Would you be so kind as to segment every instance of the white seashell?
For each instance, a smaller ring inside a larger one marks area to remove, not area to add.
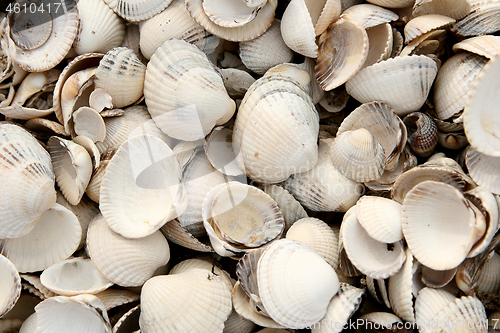
[[[239,53],[241,60],[246,67],[255,73],[262,75],[271,68],[277,65],[290,62],[293,57],[293,52],[288,47],[283,40],[280,27],[281,21],[276,19],[268,30],[263,35],[251,40],[239,43]]]
[[[363,315],[359,317],[360,320],[364,320],[368,323],[373,323],[376,328],[377,323],[381,328],[384,324],[386,327],[392,327],[392,329],[395,329],[394,325],[400,326],[403,321],[397,316],[391,313],[387,312],[370,312]],[[370,327],[371,324],[367,324],[367,327]]]
[[[128,106],[140,99],[143,94],[143,84],[145,77],[146,67],[139,59],[132,49],[122,47],[118,47],[109,51],[101,60],[95,74],[95,87],[105,89],[111,95],[113,106],[117,108]],[[120,81],[120,85],[115,83]]]
[[[343,14],[347,14],[356,20],[360,22],[365,29],[371,28],[386,23],[397,20],[398,19],[398,15],[392,11],[379,6],[374,5],[370,4],[358,4],[350,7],[343,11]]]
[[[50,290],[60,295],[67,296],[72,296],[80,294],[95,294],[111,286],[113,283],[108,279],[99,271],[91,260],[79,258],[65,260],[54,264],[44,270],[40,277],[41,283]]]
[[[63,14],[44,7],[45,11],[37,13],[38,15],[31,15],[29,11],[21,11],[17,13],[12,12],[8,17],[11,19],[5,29],[6,47],[3,49],[8,49],[8,53],[14,63],[29,72],[40,72],[53,68],[62,61],[69,51],[77,34],[79,22],[75,1],[71,0],[66,0],[60,3],[66,9]],[[43,4],[47,6],[48,2]]]
[[[483,186],[492,192],[496,194],[500,194],[500,186],[498,166],[500,159],[499,157],[495,157],[483,154],[477,151],[471,147],[466,154],[466,164],[469,171],[470,175],[475,182],[481,186]]]
[[[126,31],[125,21],[120,17],[114,13],[112,9],[102,0],[80,0],[77,7],[80,21],[78,33],[73,45],[77,54],[82,54],[94,52],[105,53],[115,47],[120,46],[125,37]]]
[[[36,296],[41,300],[46,299],[50,297],[56,296],[58,295],[48,289],[42,284],[38,275],[26,274],[20,274],[21,278],[26,282],[22,285],[26,289],[32,294]],[[36,302],[37,305],[40,302]]]
[[[233,309],[231,313],[224,323],[224,328],[223,333],[230,333],[234,332],[243,333],[250,333],[256,330],[256,324],[240,315]]]
[[[380,101],[384,102],[395,110],[396,114],[402,116],[419,109],[424,104],[437,72],[437,65],[431,58],[424,56],[407,56],[392,58],[372,65],[361,70],[346,83],[346,89],[349,94],[357,100],[363,103],[374,101]]]
[[[411,189],[407,194],[403,202],[402,226],[404,235],[409,247],[417,260],[424,265],[436,270],[447,270],[458,266],[468,255],[473,245],[483,236],[485,229],[485,223],[483,217],[483,225],[477,224],[475,211],[473,205],[469,203],[457,189],[450,185],[444,183],[432,181],[424,181]],[[444,239],[443,234],[448,236]]]
[[[161,233],[157,231],[150,235],[139,239],[131,239],[125,238],[114,232],[110,229],[102,215],[98,215],[92,221],[89,226],[87,238],[87,248],[90,256],[94,264],[98,269],[102,273],[111,281],[121,286],[139,286],[149,279],[158,268],[167,264],[170,258],[170,253],[168,243]]]
[[[56,195],[54,187],[54,176],[50,156],[34,137],[21,127],[7,123],[0,123],[0,166],[2,170],[0,174],[0,181],[2,189],[0,193],[0,210],[2,218],[0,220],[0,238],[8,238],[17,237],[27,234],[35,225],[43,212],[50,208],[55,203]]]
[[[330,144],[332,139],[321,139],[319,143],[318,162],[312,170],[294,175],[285,182],[284,187],[287,190],[300,202],[307,208],[316,211],[332,211],[344,212],[354,205],[361,195],[363,189],[361,184],[350,179],[339,172],[332,163],[330,156]]]
[[[494,57],[500,53],[500,38],[497,36],[486,35],[482,36],[478,36],[466,39],[460,42],[453,45],[453,51],[457,52],[461,50],[467,51],[490,59]]]
[[[187,202],[183,186],[180,182],[180,169],[171,149],[163,141],[156,137],[148,135],[130,137],[118,150],[111,160],[103,177],[100,192],[100,209],[111,229],[125,237],[132,238],[140,238],[150,235],[162,227],[165,223],[182,214],[186,208]]]
[[[426,287],[419,291],[418,295],[415,302],[415,309],[416,321],[420,327],[425,328],[432,324],[433,317],[440,311],[456,299],[453,295],[446,291],[442,289],[435,289]],[[436,325],[437,323],[433,324]]]
[[[90,138],[93,142],[102,141],[106,138],[106,130],[105,123],[101,115],[95,110],[89,107],[81,107],[73,113],[74,130],[76,134],[80,136],[82,135]]]
[[[356,204],[358,206],[357,215],[358,221],[361,225],[371,237],[380,242],[389,243],[393,243],[402,240],[403,236],[401,224],[401,217],[402,209],[401,204],[395,201],[381,197],[369,196],[365,195],[358,200]]]
[[[70,204],[75,205],[79,203],[90,180],[92,172],[92,162],[89,154],[85,148],[76,143],[53,136],[49,139],[48,144],[49,151],[51,155],[55,175],[57,183],[63,194]]]
[[[346,213],[342,223],[340,231],[344,248],[352,264],[364,274],[375,279],[383,279],[393,275],[398,272],[405,261],[405,254],[401,242],[391,244],[379,242],[372,238],[358,222],[357,215],[358,207],[354,206]]]
[[[94,295],[102,301],[107,311],[120,306],[124,304],[127,304],[139,301],[140,295],[134,293],[126,290],[125,290],[109,288]]]
[[[141,0],[104,0],[104,2],[120,16],[128,21],[135,22],[146,20],[152,17],[156,14],[160,12],[168,6],[171,2],[171,0],[162,1],[160,0],[147,1]]]
[[[205,13],[211,21],[220,26],[231,28],[242,26],[252,21],[257,15],[267,1],[265,0],[258,3],[253,3],[243,0],[238,0],[234,1],[230,0],[203,0],[203,8]]]
[[[286,234],[286,239],[298,241],[303,243],[309,246],[318,252],[325,260],[329,264],[335,269],[337,269],[339,264],[338,237],[334,232],[330,226],[321,220],[316,218],[303,218],[296,221],[290,228]]]
[[[449,25],[456,21],[450,17],[442,15],[436,14],[428,14],[426,15],[418,16],[409,21],[405,26],[404,30],[405,44],[410,42],[417,37],[434,30],[440,29]]]
[[[477,273],[478,275],[475,288],[474,288],[477,293],[486,294],[496,294],[500,289],[500,280],[496,273],[500,266],[500,256],[495,252],[493,252],[490,258],[488,258],[484,264]]]
[[[36,312],[33,312],[22,324],[22,325],[19,330],[19,333],[36,333],[36,332],[38,328],[38,322]]]
[[[23,236],[15,238],[4,239],[1,248],[1,253],[15,264],[19,272],[23,273],[43,270],[53,264],[68,258],[78,247],[81,239],[82,229],[77,218],[71,211],[56,203],[44,212],[33,229],[27,234]]]
[[[52,69],[39,73],[29,73],[22,81],[17,90],[11,103],[14,104],[24,105],[27,100],[31,97],[37,93],[41,91],[47,90],[49,85],[51,85],[56,82],[58,78],[61,73],[61,71],[57,69]]]
[[[469,93],[467,102],[465,106],[463,115],[464,129],[466,135],[472,147],[479,152],[487,155],[500,157],[500,135],[499,130],[500,126],[499,119],[496,115],[499,106],[495,99],[490,98],[494,91],[498,90],[500,86],[500,79],[496,75],[500,67],[500,55],[489,61],[478,76],[474,85]]]
[[[256,80],[246,71],[234,68],[223,68],[218,70],[222,77],[224,82],[224,85],[230,97],[235,99],[242,98],[248,89]]]
[[[326,313],[329,302],[339,287],[338,277],[332,267],[326,263],[322,257],[306,245],[290,240],[283,239],[275,242],[268,247],[259,260],[258,269],[258,281],[260,296],[267,313],[278,323],[286,327],[295,328],[304,328],[311,325],[322,318]]]
[[[383,7],[390,8],[406,8],[413,5],[414,1],[412,0],[370,0],[369,2],[376,5]]]
[[[160,230],[168,240],[174,243],[193,250],[201,252],[214,252],[213,248],[207,243],[209,243],[208,239],[205,243],[203,243],[192,235],[191,233],[181,226],[180,222],[175,219],[174,220],[167,222]]]
[[[233,289],[233,283],[229,273],[217,267],[215,263],[211,263],[207,260],[199,259],[187,259],[180,262],[176,265],[170,270],[169,274],[178,274],[194,269],[203,269],[219,276],[226,286],[231,293]]]
[[[213,52],[219,43],[219,38],[209,33],[195,21],[193,19],[188,12],[183,0],[173,0],[171,4],[162,12],[147,20],[139,22],[140,40],[140,49],[145,58],[150,59],[154,52],[165,41],[173,38],[182,39],[195,45],[201,49],[204,53],[209,54]]]
[[[21,280],[18,272],[16,268],[12,262],[2,255],[0,255],[0,313],[0,317],[2,317],[12,309],[18,300],[20,296],[21,292]]]
[[[498,15],[500,11],[500,6],[498,1],[470,1],[470,10],[468,14],[460,20],[451,25],[451,31],[461,36],[472,36],[489,34],[498,31],[500,27],[500,20],[498,20]]]
[[[316,37],[324,32],[331,22],[336,21],[340,15],[341,11],[341,5],[340,1],[334,0],[326,0],[311,2],[303,0],[292,0],[288,5],[282,17],[281,26],[281,31],[283,39],[288,47],[292,50],[305,56],[312,58],[316,58],[318,54],[318,47],[315,42]]]
[[[343,14],[340,18],[333,23],[320,37],[318,43],[318,48],[317,63],[315,69],[315,76],[321,88],[326,91],[331,90],[345,83],[361,69],[367,58],[369,46],[368,37],[364,26],[351,16]]]
[[[232,28],[220,26],[214,23],[205,12],[203,6],[203,0],[186,0],[186,7],[190,14],[197,23],[211,33],[223,39],[230,41],[245,41],[253,39],[263,34],[271,25],[274,18],[274,12],[277,6],[277,0],[268,0],[253,20],[241,26]]]
[[[414,269],[416,266],[413,256],[409,249],[406,250],[406,259],[400,271],[388,279],[388,291],[391,307],[398,316],[405,321],[413,323],[415,322],[415,316],[413,302],[413,283]]]
[[[389,23],[385,23],[377,26],[366,29],[368,35],[369,43],[369,49],[367,57],[365,62],[362,68],[370,66],[375,63],[385,60],[391,57],[392,50],[394,42],[393,38],[393,28]]]
[[[435,288],[441,288],[447,285],[451,282],[455,276],[457,272],[457,268],[452,269],[448,270],[434,270],[426,266],[421,265],[420,273],[422,282],[428,287]]]
[[[74,137],[72,141],[75,143],[80,145],[86,149],[90,156],[92,160],[93,166],[93,168],[98,168],[100,164],[100,154],[96,146],[92,140],[88,137],[83,135],[79,135],[79,136]]]
[[[229,128],[225,128],[221,126],[213,129],[212,133],[208,136],[204,145],[204,149],[206,156],[214,168],[221,173],[228,176],[236,176],[244,174],[237,166],[235,153],[233,149],[232,142],[233,131]]]
[[[204,54],[196,47],[184,41],[176,40],[169,40],[164,43],[156,51],[147,67],[144,88],[145,98],[148,109],[158,127],[169,136],[182,140],[192,141],[202,138],[211,131],[214,126],[223,124],[231,118],[235,110],[235,102],[227,95],[221,78],[214,69]]]
[[[357,288],[345,283],[341,283],[338,294],[333,297],[328,307],[325,317],[319,322],[313,325],[311,331],[313,333],[340,333],[348,322],[352,315],[357,311],[360,306],[362,298],[366,290]]]
[[[117,150],[117,148],[113,148],[103,153],[100,157],[100,166],[96,167],[93,173],[88,185],[86,189],[86,193],[89,198],[94,202],[99,203],[100,193],[100,189],[103,177],[107,166]]]
[[[448,16],[456,20],[461,19],[469,13],[471,6],[469,2],[465,0],[442,0],[438,1],[434,0],[416,0],[413,6],[412,12],[412,16],[415,17],[422,15],[429,14],[439,14]]]
[[[112,99],[111,95],[105,90],[101,88],[97,88],[93,90],[89,97],[89,106],[94,109],[101,114],[106,108],[108,112],[113,108]]]
[[[310,80],[308,87],[306,89],[309,87],[310,94],[314,105],[315,104],[320,103],[323,107],[327,108],[321,102],[326,95],[325,91],[321,88],[316,80]],[[316,63],[315,59],[306,57],[301,65],[299,65],[301,68],[309,73],[309,77],[312,78],[314,77],[314,70]],[[346,99],[346,104],[348,96],[343,88],[344,95]],[[337,90],[334,90],[329,93],[332,94]]]
[[[139,320],[141,331],[148,332],[174,332],[178,331],[189,332],[200,329],[209,332],[223,332],[224,323],[231,312],[231,295],[222,278],[203,269],[196,268],[177,274],[154,277],[147,281],[143,287],[141,294],[141,312]],[[189,312],[185,308],[185,303],[187,299],[197,300],[191,303]]]
[[[111,326],[105,309],[102,302],[95,296],[88,294],[84,294],[72,297],[56,296],[45,300],[35,307],[38,328],[40,332],[54,333],[59,332],[70,331],[76,333],[92,332],[99,333],[111,333]],[[66,320],[71,317],[71,321]]]

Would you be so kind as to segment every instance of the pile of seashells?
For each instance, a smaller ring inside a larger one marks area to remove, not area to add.
[[[63,0],[21,0],[10,5],[0,27],[0,332],[34,333],[295,332],[500,332],[500,257],[497,252],[500,196],[500,36],[500,0],[278,0]]]

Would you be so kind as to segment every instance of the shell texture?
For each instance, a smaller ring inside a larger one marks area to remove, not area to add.
[[[134,22],[142,21],[152,17],[156,14],[160,12],[168,6],[171,2],[171,0],[164,1],[158,0],[149,1],[141,0],[103,0],[107,5],[120,16],[129,21]]]

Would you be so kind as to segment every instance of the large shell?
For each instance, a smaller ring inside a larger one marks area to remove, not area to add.
[[[389,199],[381,197],[369,196],[365,195],[358,200],[356,204],[358,206],[357,217],[359,222],[370,236],[379,242],[392,243],[402,240],[403,236],[401,224],[401,204]]]
[[[467,51],[475,54],[483,56],[487,58],[492,58],[500,52],[500,38],[497,36],[487,35],[482,36],[478,36],[466,39],[460,42],[453,45],[453,51],[457,52],[461,50]]]
[[[325,315],[329,302],[339,287],[338,277],[332,267],[316,252],[306,245],[290,240],[283,239],[272,243],[259,259],[258,270],[258,282],[260,295],[263,304],[270,317],[283,326],[297,329],[309,326],[319,320]]]
[[[147,1],[143,0],[104,0],[105,3],[119,15],[125,19],[132,22],[136,22],[148,19],[152,17],[156,14],[160,12],[164,9],[170,4],[172,0],[151,0]]]
[[[463,120],[465,133],[472,147],[476,150],[484,154],[492,156],[500,157],[500,119],[498,116],[498,112],[500,105],[497,101],[495,93],[500,87],[500,78],[496,74],[500,69],[500,55],[489,61],[484,67],[477,79],[471,91],[470,91],[468,100],[464,109]]]
[[[172,151],[163,141],[156,137],[148,135],[132,137],[118,149],[106,169],[102,182],[100,192],[100,209],[111,229],[125,237],[132,238],[138,238],[150,235],[159,229],[167,222],[183,213],[187,204],[187,198],[180,180],[180,167]]]
[[[398,17],[398,15],[392,11],[382,7],[370,4],[358,4],[360,5],[355,5],[343,11],[343,14],[347,14],[360,22],[366,30],[367,29],[373,27],[396,20]]]
[[[204,54],[195,46],[180,40],[170,40],[165,42],[158,48],[148,64],[144,84],[144,92],[146,104],[153,119],[160,129],[168,135],[181,140],[193,141],[202,138],[208,134],[214,126],[223,124],[231,118],[235,110],[235,102],[230,98],[225,90],[222,79],[214,69]]]
[[[447,16],[435,14],[429,14],[416,17],[411,20],[406,24],[404,29],[405,39],[405,43],[409,43],[417,37],[429,32],[435,30],[442,28],[456,21],[455,20]]]
[[[167,264],[170,258],[170,252],[168,244],[160,231],[139,239],[127,239],[112,231],[108,226],[102,215],[97,215],[90,224],[88,231],[87,242],[87,247],[91,258],[95,265],[109,280],[121,286],[140,286],[153,275],[156,269]]]
[[[50,208],[55,203],[56,195],[54,184],[54,176],[50,156],[30,133],[20,127],[9,123],[0,123],[0,144],[1,150],[0,157],[0,181],[1,185],[0,198],[0,210],[2,218],[0,220],[0,238],[18,237],[26,234],[33,228],[43,212]]]
[[[489,34],[498,31],[500,28],[500,20],[498,19],[500,11],[500,1],[472,1],[470,4],[470,12],[463,18],[452,25],[450,30],[462,36],[472,36]]]
[[[202,330],[209,332],[222,332],[225,322],[231,311],[231,294],[222,278],[204,269],[194,268],[177,274],[155,277],[147,281],[143,287],[141,295],[141,312],[139,322],[142,331],[156,333],[176,332],[180,331],[187,332]],[[189,310],[186,309],[186,303],[189,299],[194,300],[189,305]]]
[[[361,70],[346,83],[346,88],[349,94],[357,100],[363,103],[374,101],[382,101],[389,105],[399,115],[404,115],[413,111],[417,111],[424,104],[437,73],[437,66],[434,60],[425,56],[406,56],[388,59],[365,68]]]
[[[109,51],[101,60],[96,72],[95,87],[104,89],[112,96],[112,103],[114,108],[121,108],[130,105],[142,97],[144,81],[145,77],[146,67],[139,59],[132,49],[123,47],[118,47]]]
[[[74,48],[77,54],[82,54],[94,52],[105,53],[113,48],[121,45],[126,33],[126,28],[124,20],[114,13],[112,9],[107,6],[105,2],[101,0],[80,0],[78,4],[78,15],[80,22],[78,34],[74,42]]]
[[[2,255],[0,255],[0,295],[0,317],[1,317],[12,309],[16,303],[20,296],[21,290],[21,281],[19,273],[13,263]]]

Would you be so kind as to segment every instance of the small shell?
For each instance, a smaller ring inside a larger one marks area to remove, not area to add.
[[[99,203],[100,191],[103,176],[107,166],[110,162],[111,158],[113,157],[116,152],[116,148],[107,151],[101,154],[100,159],[100,164],[94,171],[88,185],[86,189],[86,193],[89,198],[94,202]]]
[[[102,113],[106,108],[108,112],[113,108],[112,99],[111,95],[105,90],[101,88],[97,88],[92,91],[92,92],[89,97],[89,106],[97,111],[97,112]]]
[[[2,317],[12,309],[16,303],[20,296],[21,292],[21,280],[18,272],[16,268],[12,262],[2,255],[0,255],[0,296],[0,317]]]
[[[196,268],[177,274],[154,277],[147,281],[143,287],[141,294],[141,312],[139,322],[142,332],[173,332],[177,331],[190,332],[202,329],[208,332],[222,332],[225,321],[231,312],[231,294],[221,277],[201,269]],[[191,311],[185,312],[185,303],[187,299],[197,300],[191,303]]]
[[[375,63],[379,62],[383,60],[387,60],[391,56],[393,44],[394,44],[393,37],[393,28],[389,23],[385,23],[368,29],[366,31],[368,35],[369,43],[369,49],[367,57],[365,62],[362,68],[370,66]]]
[[[87,248],[90,256],[94,264],[98,269],[102,273],[111,281],[121,286],[140,286],[153,275],[156,269],[167,264],[170,258],[170,252],[168,244],[166,240],[161,233],[157,231],[150,235],[139,239],[127,239],[113,232],[108,226],[105,219],[100,214],[91,221],[88,231],[87,242]]]
[[[384,23],[388,23],[394,21],[398,19],[398,15],[392,11],[379,6],[374,5],[370,4],[358,4],[360,5],[355,5],[343,11],[343,14],[347,14],[353,18],[361,23],[365,29],[366,29],[380,25]]]
[[[50,290],[60,295],[68,296],[72,296],[80,294],[95,294],[111,286],[114,283],[109,280],[101,273],[97,269],[91,260],[80,258],[75,258],[62,261],[51,266],[44,270],[40,277],[42,284]]]
[[[401,224],[401,205],[395,201],[383,197],[367,196],[365,195],[358,200],[356,204],[358,206],[357,215],[358,221],[361,225],[371,237],[380,242],[389,243],[393,243],[402,240],[403,236]]]
[[[480,36],[465,39],[460,42],[453,45],[453,51],[456,52],[461,51],[461,50],[470,52],[490,59],[494,57],[500,53],[500,37],[488,35]]]
[[[449,270],[435,270],[430,268],[426,266],[421,265],[421,272],[422,278],[421,276],[422,281],[427,287],[436,288],[441,288],[445,286],[452,281],[455,276],[457,272],[457,267]]]
[[[203,7],[204,11],[211,21],[220,26],[231,28],[242,26],[250,22],[254,19],[265,4],[267,0],[256,2],[258,3],[253,3],[246,0],[203,0]]]
[[[345,83],[361,69],[367,58],[368,54],[368,36],[364,27],[356,20],[350,16],[344,14],[322,34],[319,39],[319,44],[317,64],[315,68],[315,76],[322,89],[327,91],[335,88]]]
[[[463,120],[465,133],[472,147],[476,150],[484,154],[492,156],[500,157],[500,118],[496,116],[499,106],[495,98],[491,98],[500,87],[500,79],[496,74],[500,69],[500,55],[489,61],[482,70],[468,95],[468,100],[464,109]]]
[[[78,34],[74,42],[74,48],[78,55],[93,52],[105,53],[113,48],[121,45],[126,33],[125,21],[120,17],[114,13],[112,9],[102,0],[80,0],[77,7],[80,21]]]
[[[120,16],[128,21],[135,22],[142,21],[150,18],[164,9],[170,4],[172,0],[168,0],[164,1],[160,0],[147,1],[141,0],[104,0],[104,2]]]
[[[102,301],[107,311],[117,307],[124,304],[127,304],[139,301],[140,297],[139,295],[125,290],[109,288],[94,295]]]
[[[224,68],[218,70],[222,77],[224,82],[224,85],[230,97],[234,99],[243,98],[248,88],[256,81],[247,71],[239,69],[233,68]],[[240,48],[241,51],[241,45]]]
[[[238,167],[236,161],[236,156],[232,144],[232,136],[233,132],[231,129],[217,126],[207,138],[204,147],[205,153],[212,166],[221,173],[228,176],[238,176],[244,173]]]
[[[89,138],[94,142],[99,141],[103,141],[106,136],[106,130],[105,123],[101,115],[95,110],[89,107],[81,107],[73,113],[74,130],[77,135],[81,135],[85,136]]]
[[[371,134],[368,130],[362,128],[352,131],[347,131],[340,134],[335,138],[331,145],[330,154],[333,165],[343,174],[347,177],[355,181],[361,182],[370,181],[380,178],[385,168],[386,161],[383,147]]]
[[[439,14],[448,16],[456,20],[460,19],[467,15],[470,11],[471,6],[469,2],[465,0],[437,0],[416,0],[413,6],[412,12],[412,16],[415,17],[422,15],[429,14]]]
[[[362,103],[373,101],[383,101],[394,109],[397,114],[401,116],[419,109],[424,104],[437,73],[437,65],[431,58],[424,56],[407,56],[392,58],[372,65],[361,70],[346,83],[346,88],[349,94]]]
[[[500,195],[500,184],[499,171],[500,157],[494,157],[482,154],[471,147],[467,150],[466,157],[466,165],[473,180],[478,184],[488,189],[494,193]]]
[[[445,27],[455,22],[455,20],[447,16],[435,14],[429,14],[416,17],[409,21],[405,26],[404,30],[405,44],[410,42],[417,37],[429,32],[435,30]]]
[[[403,120],[408,132],[408,143],[412,150],[417,156],[426,157],[431,155],[438,142],[438,136],[437,127],[433,120],[428,116],[420,112],[414,112],[405,116],[404,120]]]
[[[179,245],[196,251],[203,252],[213,252],[213,248],[194,237],[191,233],[181,226],[180,222],[174,219],[174,220],[167,222],[160,230],[168,240],[174,243]]]
[[[451,30],[461,36],[470,36],[483,35],[493,33],[500,29],[500,20],[498,19],[500,11],[500,3],[497,1],[473,1],[470,6],[471,6],[470,12],[462,19],[451,25]]]

